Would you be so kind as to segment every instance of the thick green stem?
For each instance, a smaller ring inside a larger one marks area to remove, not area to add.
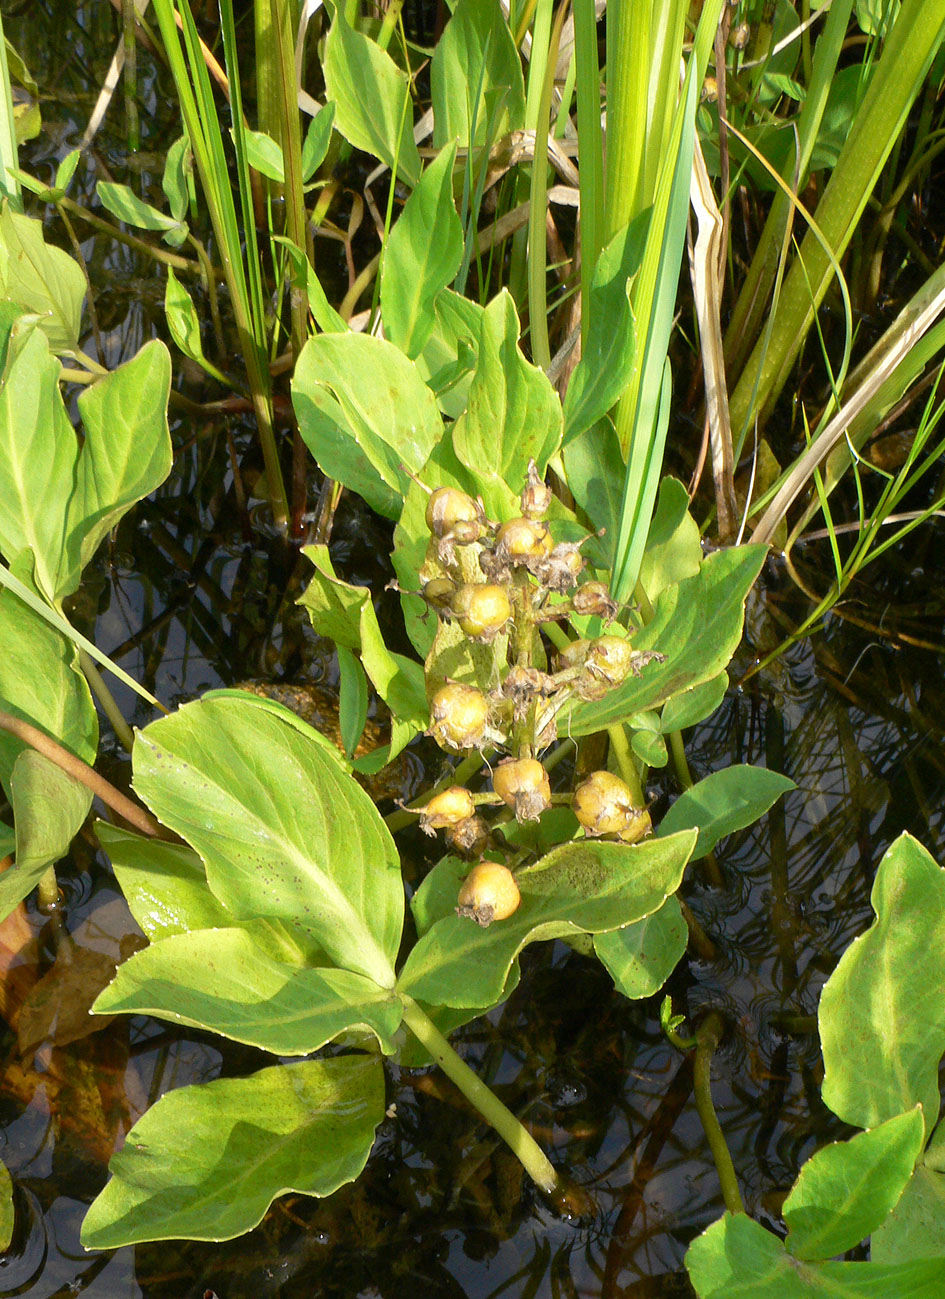
[[[717,1170],[726,1209],[733,1213],[745,1213],[732,1160],[713,1105],[711,1093],[711,1058],[721,1038],[723,1029],[721,1015],[712,1011],[698,1028],[694,1065],[694,1094],[697,1111],[701,1120]]]
[[[463,1061],[417,1003],[403,992],[404,1021],[443,1071],[504,1140],[542,1191],[551,1196],[560,1189],[558,1174],[544,1153],[522,1124],[511,1112]]]
[[[618,724],[607,728],[611,748],[618,765],[621,777],[630,789],[635,805],[639,807],[645,806],[645,796],[626,733],[622,725]]]

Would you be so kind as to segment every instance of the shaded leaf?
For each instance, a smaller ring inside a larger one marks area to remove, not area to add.
[[[309,123],[302,145],[301,160],[301,170],[303,183],[307,183],[322,164],[327,154],[335,115],[335,104],[329,101],[321,107]]]
[[[906,1263],[918,1258],[945,1257],[945,1178],[941,1166],[945,1145],[945,1125],[939,1122],[925,1155],[916,1168],[902,1196],[888,1217],[873,1233],[871,1239],[871,1258],[878,1263]]]
[[[0,214],[0,292],[23,310],[39,317],[38,323],[52,350],[58,353],[74,353],[79,347],[82,311],[87,286],[82,270],[75,260],[60,248],[44,243],[42,222],[16,212],[6,204]]]
[[[722,671],[719,675],[674,696],[664,705],[661,715],[661,730],[665,735],[684,730],[711,716],[721,704],[729,684],[728,672]]]
[[[399,514],[410,480],[408,471],[419,472],[442,433],[442,423],[432,394],[401,350],[383,340],[349,331],[310,338],[301,353],[292,382],[293,403],[303,439],[324,472],[359,494],[380,513],[393,518]]]
[[[16,834],[16,866],[0,874],[0,919],[4,919],[36,886],[49,867],[67,854],[70,844],[87,816],[93,798],[90,791],[37,751],[27,748],[16,757],[9,782]]]
[[[324,1197],[358,1176],[365,1164],[384,1109],[383,1069],[377,1059],[353,1055],[268,1068],[244,1079],[224,1079],[169,1092],[138,1121],[109,1165],[113,1177],[90,1207],[80,1237],[86,1249],[111,1248],[140,1241],[170,1239],[225,1240],[249,1230],[259,1222],[274,1198],[290,1191]]]

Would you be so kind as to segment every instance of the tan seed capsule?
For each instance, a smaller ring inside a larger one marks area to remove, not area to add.
[[[633,669],[636,656],[629,640],[618,636],[603,636],[592,642],[587,657],[585,666],[590,673],[608,686],[616,686],[623,682]]]
[[[482,742],[489,709],[485,696],[476,688],[458,684],[449,684],[440,688],[432,698],[430,733],[444,749],[462,750],[474,748]]]
[[[440,792],[430,799],[420,813],[420,828],[432,837],[438,829],[446,829],[457,825],[475,815],[475,805],[469,791],[463,787],[454,786]]]
[[[505,760],[495,770],[493,776],[493,788],[506,805],[513,808],[518,822],[536,821],[551,804],[551,793],[548,775],[541,763],[531,758]]]
[[[628,823],[618,836],[621,842],[632,845],[648,835],[652,832],[652,822],[648,810],[637,808]]]
[[[639,812],[634,803],[630,789],[620,778],[607,771],[602,770],[593,773],[575,789],[572,806],[575,815],[589,837],[596,837],[604,835],[619,835],[633,824]]]
[[[446,830],[445,837],[450,850],[468,860],[480,858],[489,847],[490,835],[489,826],[481,816],[474,815]]]
[[[457,915],[474,920],[484,928],[494,921],[506,919],[516,911],[521,901],[520,891],[513,875],[504,865],[487,861],[474,866],[465,879],[460,889],[456,911]]]
[[[460,524],[482,523],[482,512],[476,501],[460,490],[448,487],[441,487],[432,492],[426,506],[425,517],[427,526],[436,537],[441,538],[450,533]]]
[[[540,564],[552,551],[553,542],[546,524],[525,518],[517,518],[507,522],[500,527],[496,535],[496,558],[500,563],[523,564],[529,567]]]
[[[466,635],[473,639],[487,643],[495,638],[504,628],[510,619],[512,610],[508,592],[504,587],[496,584],[478,584],[470,583],[458,587],[451,601],[450,608]]]

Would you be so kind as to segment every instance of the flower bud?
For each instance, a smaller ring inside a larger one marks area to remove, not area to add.
[[[475,815],[475,805],[469,791],[463,787],[453,786],[435,795],[420,812],[420,827],[426,834],[433,836],[438,829],[447,829],[459,824]]]
[[[433,697],[431,705],[431,734],[440,746],[448,750],[464,750],[476,747],[482,742],[489,711],[488,703],[484,695],[476,688],[455,683],[442,686]]]
[[[585,662],[591,643],[584,639],[579,639],[572,642],[557,652],[556,663],[559,671],[581,667]]]
[[[427,526],[436,537],[441,538],[452,532],[460,524],[481,524],[483,516],[480,506],[469,496],[460,490],[448,487],[441,487],[433,491],[427,503],[425,517]]]
[[[470,583],[458,587],[450,603],[450,611],[457,619],[461,628],[470,638],[486,643],[494,639],[504,628],[510,619],[512,611],[508,592],[503,586],[492,584],[478,584]]]
[[[521,900],[520,891],[513,875],[505,866],[498,863],[486,861],[474,866],[462,884],[458,898],[457,915],[475,920],[479,925],[486,927],[495,920],[504,920],[516,912]]]
[[[514,809],[517,822],[536,821],[551,804],[551,793],[548,775],[540,762],[531,758],[504,760],[495,770],[493,776],[493,788],[505,804]]]
[[[574,793],[572,806],[574,813],[589,838],[604,835],[620,835],[638,820],[640,811],[634,804],[630,789],[621,779],[609,772],[601,770],[593,773],[578,786]]]
[[[553,497],[551,490],[543,483],[538,473],[536,462],[532,458],[529,462],[527,482],[521,494],[521,505],[522,515],[526,518],[532,520],[543,519],[550,507]]]

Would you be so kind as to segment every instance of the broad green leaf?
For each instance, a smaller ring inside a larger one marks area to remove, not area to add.
[[[0,919],[4,919],[37,885],[49,867],[66,855],[72,841],[88,814],[92,798],[90,791],[34,749],[25,749],[15,760],[9,782],[16,837],[16,865],[0,875]]]
[[[174,141],[167,152],[162,179],[162,187],[168,202],[172,217],[178,222],[182,224],[194,195],[193,160],[189,140],[185,134]]]
[[[398,989],[431,1003],[459,1008],[492,1005],[500,997],[514,961],[523,947],[532,942],[584,933],[602,933],[628,925],[656,911],[678,887],[695,839],[692,832],[633,846],[588,841],[561,846],[516,876],[522,895],[521,905],[511,917],[482,928],[470,920],[449,914],[435,923],[412,950],[398,981]]]
[[[660,908],[644,918],[624,928],[595,936],[594,943],[596,954],[613,979],[617,990],[630,999],[640,999],[651,996],[661,988],[685,953],[688,937],[688,929],[676,897],[671,895]]]
[[[12,827],[3,822],[0,822],[0,860],[12,855],[15,849],[15,833]]]
[[[0,708],[38,727],[86,762],[94,762],[98,744],[97,716],[85,678],[78,670],[75,650],[69,642],[11,592],[1,591],[0,601]],[[23,743],[4,731],[0,733],[0,783],[9,794],[11,773],[17,755],[25,751]]]
[[[299,603],[307,608],[315,631],[331,639],[340,647],[360,654],[363,667],[379,695],[401,726],[398,744],[390,751],[393,757],[414,734],[426,728],[428,717],[423,670],[415,661],[389,651],[383,639],[370,591],[366,588],[353,586],[337,579],[326,546],[310,546],[302,549],[314,566],[315,572]]]
[[[544,474],[548,460],[560,443],[562,420],[560,401],[543,371],[527,362],[519,348],[519,320],[511,297],[505,289],[489,305],[483,314],[476,371],[470,386],[466,411],[454,425],[452,438],[455,454],[470,472],[483,499],[487,515],[502,518],[502,508],[510,490],[517,495],[525,483],[529,460],[535,458],[540,474]]]
[[[410,480],[408,470],[418,474],[443,431],[434,397],[411,362],[391,343],[366,335],[351,332],[320,335],[305,343],[292,380],[293,403],[303,439],[324,472],[360,495],[380,514],[393,518],[399,515]]]
[[[98,837],[109,856],[115,874],[133,916],[149,940],[154,943],[173,935],[197,930],[233,928],[242,923],[211,893],[202,861],[194,850],[185,845],[144,837],[100,821],[96,827]],[[254,943],[275,960],[300,968],[307,965],[324,964],[326,959],[322,949],[294,923],[256,918],[242,924],[251,934]]]
[[[603,532],[607,551],[611,550],[621,506],[625,473],[615,429],[611,418],[605,415],[591,427],[576,435],[562,448],[562,456],[567,473],[569,488],[593,529]]]
[[[938,1065],[945,1049],[945,1001],[940,994],[945,982],[945,873],[915,839],[903,833],[886,852],[878,868],[870,899],[877,918],[867,932],[848,948],[822,991],[818,1015],[825,1070],[823,1100],[844,1122],[869,1129],[921,1102],[927,1133],[936,1125],[939,1108]]]
[[[136,357],[82,393],[77,402],[86,433],[81,450],[58,388],[59,364],[51,354],[42,331],[23,319],[12,330],[0,391],[0,492],[5,504],[0,519],[0,550],[10,562],[24,548],[33,550],[35,586],[52,602],[76,590],[84,567],[102,539],[133,503],[157,487],[169,472],[172,456],[166,416],[171,369],[166,348],[158,340],[145,345]]]
[[[729,684],[728,672],[722,671],[716,676],[687,691],[674,696],[664,705],[661,715],[661,729],[664,734],[669,734],[686,729],[711,716],[721,704]]]
[[[246,129],[244,134],[247,158],[250,167],[269,179],[280,184],[284,182],[284,162],[281,146],[270,136],[263,132]]]
[[[649,216],[648,210],[617,234],[601,252],[591,281],[589,324],[580,360],[571,375],[563,407],[564,428],[563,444],[566,449],[571,440],[588,430],[613,408],[630,379],[635,347],[633,320],[628,294],[629,282],[639,268]]]
[[[352,145],[372,155],[396,170],[398,178],[414,186],[420,178],[421,164],[413,136],[413,116],[408,79],[384,50],[362,33],[351,28],[345,19],[343,8],[339,7],[326,40],[323,67],[327,98],[335,103],[335,127]]]
[[[195,701],[138,733],[133,755],[135,788],[161,820],[184,837],[203,857],[211,890],[239,920],[268,917],[296,923],[314,936],[335,963],[389,987],[393,982],[392,966],[401,939],[403,893],[396,847],[370,799],[321,744],[275,714],[233,695]]]
[[[640,580],[651,603],[655,603],[660,593],[669,586],[694,576],[698,573],[703,557],[699,527],[689,512],[689,499],[687,491],[679,479],[664,477],[660,483],[656,507],[650,526],[640,572]]]
[[[464,148],[486,143],[487,126],[494,112],[499,111],[495,132],[497,138],[524,125],[525,97],[520,58],[498,0],[457,0],[452,16],[436,45],[431,68],[431,87],[434,115],[434,146],[438,148],[454,139]]]
[[[179,226],[180,222],[166,215],[138,197],[127,185],[103,181],[99,181],[96,186],[96,193],[102,204],[113,216],[125,223],[141,229],[164,232],[174,230]]]
[[[631,738],[631,748],[635,756],[648,767],[661,768],[667,765],[668,759],[668,753],[663,736],[650,728],[633,731]]]
[[[351,651],[340,645],[336,647],[339,671],[339,726],[342,744],[346,757],[353,758],[367,720],[369,701],[367,677],[360,662]]]
[[[322,164],[327,154],[335,115],[335,104],[330,101],[321,107],[309,123],[302,145],[301,160],[302,183],[307,183]]]
[[[33,318],[23,317],[12,326],[0,385],[0,501],[0,550],[10,565],[26,547],[33,552],[35,586],[50,602],[66,590],[60,575],[64,566],[65,514],[73,488],[77,446],[75,434],[58,391],[59,362],[50,354],[48,340]]]
[[[109,1166],[113,1177],[91,1206],[80,1236],[86,1249],[112,1248],[141,1241],[171,1239],[226,1240],[249,1230],[259,1222],[274,1198],[290,1191],[324,1197],[358,1176],[367,1161],[376,1128],[384,1114],[384,1074],[378,1059],[352,1055],[267,1068],[247,1078],[218,1080],[169,1092],[140,1119]]]
[[[275,960],[255,942],[246,928],[216,928],[172,935],[151,945],[121,965],[112,983],[99,995],[92,1009],[96,1013],[144,1013],[213,1032],[279,1055],[307,1055],[349,1028],[364,1028],[376,1034],[385,1054],[393,1053],[392,1035],[400,1023],[402,1008],[398,999],[361,975],[338,969],[300,969]]]
[[[289,266],[290,277],[293,287],[305,293],[310,311],[319,329],[326,333],[346,333],[350,330],[347,323],[331,305],[314,269],[307,257],[292,241],[283,236],[274,236],[274,241],[285,248]]]
[[[167,423],[167,410],[171,372],[169,352],[162,342],[155,340],[144,345],[137,355],[81,394],[77,402],[86,434],[76,467],[76,484],[68,509],[66,555],[71,568],[67,570],[68,592],[76,588],[82,571],[106,535],[133,504],[156,489],[170,473],[173,452]]]
[[[173,340],[184,355],[195,362],[217,379],[224,380],[221,371],[207,360],[203,351],[199,318],[189,293],[176,277],[172,267],[168,267],[164,307],[169,329]]]
[[[805,1163],[782,1209],[789,1231],[785,1246],[796,1258],[812,1260],[829,1258],[853,1248],[878,1228],[897,1203],[910,1179],[925,1142],[921,1110],[917,1107],[849,1140],[836,1142],[820,1149]]]
[[[79,348],[82,308],[86,292],[86,281],[80,266],[63,250],[44,242],[42,222],[17,213],[7,204],[0,213],[0,292],[27,313],[35,313],[52,350],[58,353],[73,353]]]
[[[433,328],[415,362],[421,376],[435,394],[440,408],[447,417],[455,420],[466,408],[468,393],[475,369],[484,307],[448,289],[443,289],[434,300],[434,321]]]
[[[633,637],[635,650],[656,649],[666,656],[666,662],[648,664],[638,676],[632,676],[598,702],[576,702],[562,712],[558,731],[578,737],[608,727],[643,709],[656,707],[672,697],[718,675],[727,665],[740,639],[744,617],[744,601],[768,554],[762,546],[738,546],[709,555],[695,576],[666,588],[658,599],[653,619]]]
[[[687,828],[698,828],[699,836],[693,855],[697,859],[712,850],[722,837],[752,824],[769,809],[781,794],[796,787],[794,782],[779,773],[748,765],[736,765],[712,773],[681,794],[669,809],[658,827],[658,835],[671,834]]]
[[[918,1258],[945,1257],[945,1178],[941,1165],[945,1142],[945,1125],[939,1122],[923,1159],[916,1168],[912,1178],[901,1198],[885,1221],[873,1233],[871,1239],[871,1258],[878,1263],[906,1263]]]
[[[209,889],[203,864],[195,851],[186,845],[146,838],[106,822],[97,822],[96,833],[111,862],[113,870],[134,918],[152,944],[170,936],[189,931],[233,926],[234,917]]]
[[[744,1214],[726,1214],[694,1240],[684,1259],[699,1299],[819,1299],[940,1299],[945,1283],[945,1260],[932,1260],[892,1267],[862,1262],[805,1263],[789,1255],[779,1239]]]
[[[453,143],[444,147],[426,169],[390,233],[383,256],[380,298],[386,337],[411,358],[419,355],[435,325],[434,299],[452,281],[459,267],[463,251],[462,226],[454,206],[452,178],[457,146]]]

